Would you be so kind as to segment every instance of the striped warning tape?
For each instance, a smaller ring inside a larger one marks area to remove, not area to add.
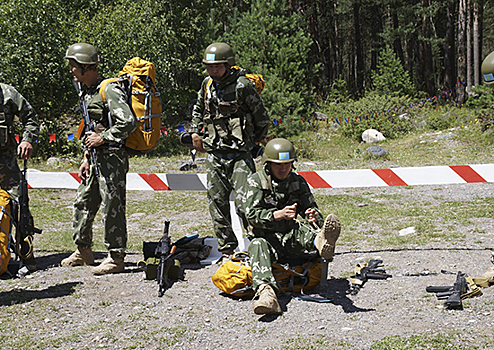
[[[479,165],[437,166],[421,167],[411,167],[384,169],[364,169],[342,170],[310,171],[303,171],[297,172],[303,176],[312,188],[339,188],[400,186],[413,185],[437,185],[494,182],[494,164],[481,164]],[[128,173],[127,178],[127,190],[141,190],[162,191],[173,190],[206,191],[206,174],[158,174]],[[30,169],[27,174],[28,181],[30,188],[71,189],[76,189],[81,181],[76,173],[54,172],[43,172]]]

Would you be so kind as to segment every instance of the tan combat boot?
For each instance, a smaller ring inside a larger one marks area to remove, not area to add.
[[[96,275],[100,275],[118,273],[123,272],[125,267],[123,258],[116,258],[108,257],[102,261],[100,265],[97,266],[92,268],[92,273]]]
[[[494,284],[494,266],[491,266],[483,275],[482,273],[482,277],[484,277],[490,285],[493,284]]]
[[[260,297],[254,303],[254,313],[259,315],[268,314],[281,314],[281,309],[278,302],[276,294],[270,285],[266,284],[262,284],[258,289],[255,297]]]
[[[331,214],[326,217],[323,227],[317,235],[315,239],[314,244],[318,250],[321,257],[327,260],[332,261],[334,255],[335,249],[335,244],[340,234],[341,226],[338,218],[333,214]]]
[[[78,247],[76,251],[69,256],[69,257],[62,260],[61,262],[61,266],[66,267],[72,267],[79,266],[90,265],[94,264],[94,259],[93,254],[91,248],[84,248]]]

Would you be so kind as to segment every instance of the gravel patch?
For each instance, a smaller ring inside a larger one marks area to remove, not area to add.
[[[494,247],[494,217],[475,220],[475,227],[458,227],[466,236],[461,241],[437,242],[402,248],[377,248],[360,244],[358,250],[343,244],[338,245],[334,262],[330,263],[327,285],[317,289],[315,293],[333,299],[329,304],[301,301],[286,295],[279,297],[283,315],[259,317],[253,313],[251,300],[237,300],[224,295],[210,281],[218,266],[185,265],[183,280],[175,282],[162,298],[157,297],[158,288],[155,281],[145,281],[134,263],[142,258],[141,254],[131,253],[126,257],[126,273],[97,277],[93,276],[88,267],[60,268],[60,261],[69,254],[37,252],[39,270],[26,279],[0,280],[0,321],[14,326],[4,328],[0,337],[0,349],[68,349],[237,349],[241,347],[251,349],[370,349],[375,342],[388,336],[433,335],[440,333],[451,335],[460,348],[467,348],[473,344],[485,349],[494,348],[492,338],[494,326],[494,287],[483,289],[484,295],[464,300],[464,310],[446,310],[435,296],[424,291],[428,285],[453,285],[458,270],[476,278],[490,267],[490,247]],[[435,203],[446,200],[465,201],[494,196],[493,184],[458,185],[315,190],[317,194],[327,195],[338,194],[401,194],[405,200]],[[371,258],[382,259],[387,272],[394,276],[387,280],[369,280],[357,295],[348,295],[350,275],[356,263]],[[102,252],[97,254],[98,261],[105,257]],[[145,201],[145,195],[140,194],[140,199]]]

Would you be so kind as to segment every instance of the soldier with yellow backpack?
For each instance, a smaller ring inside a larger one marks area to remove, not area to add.
[[[197,101],[193,108],[191,125],[189,131],[191,135],[194,149],[199,152],[207,152],[206,164],[207,178],[207,193],[210,213],[213,221],[215,234],[218,240],[218,249],[226,259],[230,257],[238,244],[232,228],[229,198],[233,190],[235,194],[235,207],[246,229],[247,223],[241,208],[241,200],[244,194],[243,187],[249,175],[255,172],[255,166],[251,152],[256,143],[264,142],[268,131],[269,123],[269,115],[259,94],[258,87],[246,76],[246,72],[235,65],[235,55],[231,47],[224,43],[213,43],[206,48],[203,58],[209,76],[203,80]],[[258,82],[261,86],[263,82],[258,78]]]
[[[62,266],[68,267],[95,264],[91,247],[93,243],[93,235],[92,226],[97,212],[101,206],[104,228],[104,242],[109,255],[97,266],[92,268],[92,272],[97,275],[122,272],[124,268],[124,260],[127,241],[127,232],[125,212],[126,208],[126,175],[129,169],[128,152],[125,146],[125,141],[136,128],[136,121],[125,91],[119,84],[109,84],[105,91],[106,101],[104,101],[100,93],[103,78],[98,74],[99,55],[94,46],[84,43],[76,43],[69,47],[65,56],[69,61],[70,69],[79,97],[81,111],[84,117],[84,134],[79,132],[84,148],[83,158],[79,170],[79,176],[82,181],[77,191],[74,203],[74,225],[73,238],[77,248],[75,252],[61,262]]]

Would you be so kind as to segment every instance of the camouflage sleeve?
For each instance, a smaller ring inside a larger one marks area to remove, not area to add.
[[[8,87],[4,93],[4,99],[8,104],[10,99],[11,103],[12,109],[13,114],[18,116],[24,128],[21,142],[22,141],[26,141],[32,144],[36,141],[39,135],[39,124],[36,112],[29,103],[16,89],[12,87]]]
[[[274,208],[264,208],[264,196],[260,180],[258,174],[254,174],[248,178],[244,199],[244,208],[247,220],[255,228],[262,228],[266,229],[270,222],[274,222],[273,212],[278,209]]]
[[[321,212],[318,207],[314,197],[311,191],[309,186],[306,181],[303,177],[297,174],[296,176],[299,178],[300,184],[300,215],[306,219],[305,212],[307,209],[312,208],[316,209],[317,213],[317,225],[321,228],[324,223],[324,219]]]
[[[100,133],[100,137],[107,143],[123,143],[125,140],[136,127],[136,121],[130,107],[127,102],[125,93],[118,84],[109,84],[106,94],[109,111],[113,122],[113,126],[105,130]]]
[[[201,85],[201,88],[198,93],[197,97],[197,101],[194,106],[192,112],[192,118],[189,130],[190,133],[196,133],[202,136],[202,132],[204,125],[203,119],[203,115],[205,107],[205,103],[204,96],[207,83],[210,78],[204,79]]]
[[[237,95],[239,100],[243,101],[243,105],[248,109],[248,111],[252,116],[254,127],[254,142],[259,142],[263,140],[267,135],[269,126],[270,118],[268,112],[265,107],[263,101],[261,97],[257,92],[255,85],[253,83],[243,84],[239,78],[239,82],[237,86]]]
[[[275,221],[273,213],[277,210],[276,206],[267,204],[264,198],[265,192],[262,188],[258,174],[256,173],[248,178],[245,198],[244,208],[248,222],[252,227],[265,230],[265,231],[278,232],[282,232],[286,231],[288,222],[285,220]]]

